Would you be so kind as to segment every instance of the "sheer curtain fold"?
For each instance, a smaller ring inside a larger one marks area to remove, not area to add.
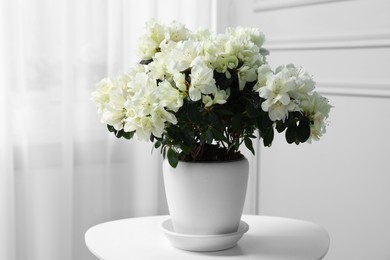
[[[105,126],[99,123],[95,108],[90,99],[95,83],[107,76],[115,76],[127,71],[132,64],[137,62],[136,51],[137,39],[143,31],[145,21],[155,18],[165,23],[175,20],[185,23],[192,29],[211,26],[211,0],[187,0],[185,5],[182,0],[157,1],[107,0],[28,0],[0,1],[0,110],[0,259],[11,260],[52,260],[95,259],[87,250],[83,241],[85,231],[93,225],[114,219],[167,213],[161,177],[161,157],[158,150],[151,153],[152,144],[117,139],[106,131]]]
[[[8,82],[6,77],[10,72],[10,66],[13,66],[7,62],[11,57],[9,52],[5,51],[12,48],[10,42],[4,41],[5,37],[14,37],[14,34],[10,31],[13,29],[0,22],[0,55],[3,59],[0,59],[0,128],[0,231],[0,259],[15,259],[15,243],[14,220],[15,216],[14,211],[14,187],[15,183],[12,169],[13,165],[13,159],[12,154],[13,150],[12,143],[12,134],[11,124],[7,121],[8,115],[7,115],[10,104],[8,99],[9,95],[9,91]],[[9,21],[13,21],[13,19],[5,10],[6,6],[4,2],[0,2],[0,14],[3,19],[7,19]]]

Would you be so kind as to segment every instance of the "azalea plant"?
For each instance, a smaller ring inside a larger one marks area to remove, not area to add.
[[[146,26],[146,33],[140,38],[138,52],[141,61],[132,67],[130,72],[120,76],[101,80],[92,94],[92,100],[96,103],[101,120],[116,137],[130,139],[135,136],[139,139],[154,142],[154,148],[159,148],[172,167],[176,167],[179,161],[211,161],[232,160],[242,157],[239,148],[243,144],[254,154],[252,140],[259,137],[265,146],[271,146],[275,132],[285,133],[286,142],[297,144],[319,139],[325,132],[328,115],[331,107],[327,99],[314,91],[315,83],[311,75],[302,68],[291,64],[281,66],[273,70],[267,62],[268,51],[262,47],[265,37],[257,28],[228,28],[224,34],[214,34],[208,30],[191,31],[177,21],[167,26],[151,20]]]

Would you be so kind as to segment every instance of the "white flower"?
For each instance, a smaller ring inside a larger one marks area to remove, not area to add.
[[[127,83],[136,77],[137,74],[140,73],[145,73],[147,70],[147,65],[144,65],[139,63],[135,63],[131,68],[129,72],[124,75],[128,77],[128,79],[126,83],[126,87],[127,87]]]
[[[109,103],[107,103],[103,111],[101,118],[101,122],[112,126],[117,130],[122,130],[126,114],[126,109],[125,111],[124,105],[126,101],[126,98],[124,92],[121,88],[115,88],[115,90],[111,90],[110,95],[110,99]]]
[[[308,141],[314,140],[318,140],[326,131],[326,120],[328,117],[330,110],[332,106],[330,105],[328,100],[324,97],[320,96],[316,91],[312,95],[308,96],[308,99],[301,102],[302,112],[309,117],[311,123],[310,125],[311,131],[311,135]]]
[[[244,88],[246,83],[255,81],[258,77],[255,69],[248,66],[243,66],[238,69],[239,88],[242,91]]]
[[[225,42],[225,52],[230,55],[234,56],[237,58],[244,49],[245,43],[242,39],[230,38]]]
[[[133,118],[129,117],[127,121],[126,119],[125,129],[123,129],[127,132],[130,132],[135,131],[135,134],[138,140],[146,141],[150,140],[150,137],[153,131],[156,132],[159,132],[154,130],[155,128],[153,125],[152,119],[149,115],[149,117],[139,117],[135,116]]]
[[[131,132],[135,131],[137,138],[141,140],[149,140],[150,136],[161,137],[164,131],[166,122],[167,123],[177,124],[176,116],[166,110],[164,106],[166,106],[173,111],[182,105],[181,95],[175,95],[179,91],[171,86],[169,82],[162,82],[161,89],[157,84],[156,80],[146,73],[138,73],[134,79],[128,84],[130,91],[135,94],[129,96],[125,104],[126,113],[126,117],[124,121],[124,132]]]
[[[152,39],[147,36],[144,36],[140,38],[138,42],[138,48],[137,53],[139,57],[143,60],[148,60],[152,58],[154,54],[158,51],[159,43],[156,42]]]
[[[159,47],[161,52],[167,53],[166,54],[170,52],[175,48],[177,44],[176,42],[165,39],[160,43]]]
[[[245,39],[245,40],[253,42],[254,44],[260,48],[263,44],[265,40],[265,36],[264,35],[260,30],[256,28],[251,28],[237,27],[235,28],[228,28],[226,29],[226,33],[236,38]]]
[[[138,55],[142,58],[140,59],[146,60],[151,59],[156,52],[158,52],[160,43],[165,39],[165,37],[166,27],[160,24],[156,21],[152,20],[146,24],[146,33],[140,37],[138,44]]]
[[[144,73],[138,73],[133,81],[129,82],[128,85],[132,93],[135,93],[129,97],[125,104],[125,107],[127,112],[124,127],[124,132],[131,132],[136,131],[137,138],[145,141],[149,139],[154,127],[150,115],[154,108],[154,104],[155,104],[157,100],[154,94],[157,88],[156,81],[151,78],[148,74]]]
[[[100,81],[100,82],[96,84],[96,89],[92,94],[91,100],[95,103],[98,109],[98,114],[101,115],[104,109],[106,104],[108,103],[110,99],[109,98],[111,89],[115,87],[114,86],[110,78],[105,78]]]
[[[260,52],[259,46],[245,37],[230,37],[228,41],[226,41],[225,46],[225,50],[228,54],[236,56],[238,59],[246,65],[256,68],[265,63],[265,59]]]
[[[236,56],[231,55],[227,54],[222,54],[218,56],[212,64],[216,71],[220,73],[225,73],[225,74],[227,78],[231,78],[231,74],[230,74],[229,70],[233,69],[237,67],[239,62]]]
[[[166,59],[168,72],[172,74],[179,72],[185,71],[186,69],[190,68],[191,64],[195,58],[199,56],[200,48],[199,43],[191,40],[186,41],[182,41],[178,43],[172,51],[168,54]]]
[[[259,52],[259,48],[254,44],[251,42],[243,41],[243,39],[230,39],[230,40],[226,42],[225,49],[226,47],[226,52],[237,57],[239,60],[248,65],[253,65],[257,64],[258,66],[262,64],[261,60],[261,56]]]
[[[191,67],[192,67],[190,76],[191,80],[191,84],[189,90],[189,96],[192,101],[197,101],[201,99],[201,94],[210,94],[215,93],[217,89],[215,84],[215,80],[213,77],[213,70],[207,66],[204,62],[201,57],[198,57],[192,62]]]
[[[216,35],[218,36],[211,37],[201,42],[201,52],[205,62],[212,64],[216,61],[217,57],[225,53],[225,44],[228,39],[225,35]],[[214,64],[213,67],[215,68]]]
[[[153,57],[153,61],[148,64],[147,67],[150,72],[150,74],[154,79],[163,80],[166,76],[168,72],[168,68],[167,65],[171,58],[168,54],[176,47],[176,43],[172,41],[163,40],[160,44],[160,52],[155,53]]]
[[[210,95],[205,95],[202,97],[202,101],[205,106],[206,107],[210,107],[216,104],[225,104],[230,95],[230,89],[226,90],[221,90],[217,89],[216,94],[215,92],[212,96]]]
[[[166,122],[168,122],[172,124],[177,124],[177,120],[174,114],[171,113],[167,111],[161,106],[156,106],[152,113],[151,112],[151,117],[153,121],[155,126],[153,132],[154,136],[158,137],[162,137],[161,136],[164,131]]]
[[[311,76],[301,67],[297,67],[293,64],[289,64],[285,66],[280,66],[276,69],[276,73],[282,73],[289,77],[293,79],[295,83],[293,90],[289,93],[291,97],[297,100],[305,99],[308,94],[312,91],[313,91],[315,87],[315,83]]]
[[[167,30],[165,33],[165,39],[170,40],[176,42],[187,40],[190,36],[190,31],[182,24],[175,21],[173,21],[167,29]]]
[[[150,113],[153,108],[153,103],[157,102],[155,91],[156,93],[157,85],[156,80],[153,79],[149,74],[145,73],[138,73],[134,79],[128,83],[129,92],[133,94],[129,96],[125,106],[128,111],[133,110],[137,111],[136,115],[146,115],[150,114]]]
[[[310,121],[311,136],[308,141],[319,139],[325,131],[325,122],[331,107],[326,99],[313,92],[315,83],[311,76],[302,68],[291,64],[279,67],[273,72],[264,57],[269,54],[262,47],[265,39],[263,33],[254,28],[228,28],[224,34],[215,34],[203,28],[192,32],[179,22],[173,22],[167,27],[153,20],[146,24],[146,31],[139,39],[138,52],[142,60],[132,68],[130,72],[120,77],[104,79],[97,84],[91,98],[96,105],[101,122],[109,125],[118,131],[131,132],[139,139],[147,141],[153,137],[162,138],[168,148],[185,151],[186,147],[176,146],[178,141],[171,126],[180,123],[179,128],[187,129],[186,118],[192,106],[209,111],[220,105],[227,109],[223,114],[238,113],[251,117],[256,115],[251,111],[261,105],[261,109],[266,112],[273,122],[282,121],[289,125],[287,118],[304,122]],[[235,129],[228,140],[245,136],[255,129],[257,120],[248,120],[249,126]],[[194,129],[195,141],[205,133],[201,132],[208,127],[207,120],[199,122],[199,129]],[[224,128],[230,131],[230,119],[224,116],[221,122]],[[250,91],[245,86],[254,86]],[[192,120],[190,112],[188,120]]]
[[[211,39],[215,36],[210,32],[210,30],[202,28],[199,28],[191,35],[194,40],[202,42],[208,41],[213,40]]]
[[[158,84],[158,94],[160,101],[160,105],[167,108],[167,109],[171,111],[176,112],[180,109],[179,108],[183,106],[183,100],[184,96],[180,91],[180,90],[172,86],[171,83],[166,80]]]
[[[167,65],[166,67],[167,61],[167,57],[166,53],[160,52],[155,54],[153,61],[148,64],[147,67],[150,71],[150,75],[155,79],[162,80],[164,79],[167,72]]]
[[[268,64],[263,64],[265,65],[260,66],[257,71],[257,75],[258,77],[257,82],[253,89],[255,91],[259,91],[259,88],[263,87],[267,84],[268,78],[273,77],[273,72]]]
[[[177,89],[179,89],[182,93],[186,93],[187,91],[187,87],[185,78],[185,74],[178,72],[173,75],[173,80]]]
[[[101,117],[101,122],[112,126],[117,130],[121,130],[123,127],[124,120],[126,113],[124,106],[128,94],[127,89],[127,83],[130,78],[125,75],[123,76],[111,79],[110,78],[106,78],[100,81],[96,86],[96,90],[92,94],[92,101],[94,101],[98,108],[98,113]]]
[[[282,73],[279,73],[274,75],[268,75],[266,85],[258,89],[259,96],[266,99],[262,104],[262,109],[269,112],[269,116],[272,121],[285,120],[288,115],[288,112],[297,110],[297,105],[295,101],[290,99],[289,92],[294,86],[294,81],[286,75]]]
[[[301,111],[300,103],[308,98],[315,86],[315,84],[311,76],[300,67],[296,67],[291,64],[284,66],[280,66],[276,69],[275,74],[271,71],[269,65],[264,65],[260,66],[257,72],[258,74],[258,80],[254,88],[254,91],[258,91],[260,97],[266,99],[262,104],[262,109],[269,112],[270,119],[274,121],[281,120],[285,120],[289,112],[294,111]]]

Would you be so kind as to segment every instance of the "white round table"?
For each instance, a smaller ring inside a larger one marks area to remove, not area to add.
[[[254,259],[259,260],[321,260],[326,254],[329,247],[329,236],[326,230],[318,225],[313,223],[294,219],[265,216],[245,215],[241,218],[249,225],[249,230],[233,248],[226,250],[214,252],[193,252],[181,250],[173,247],[167,239],[160,228],[160,224],[170,216],[160,216],[125,219],[103,223],[92,227],[85,233],[85,241],[88,248],[95,256],[102,260],[156,259],[161,260],[193,260],[207,260],[224,259],[224,256],[230,260]]]

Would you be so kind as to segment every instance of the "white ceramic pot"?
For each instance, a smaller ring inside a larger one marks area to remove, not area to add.
[[[173,226],[175,232],[185,234],[194,234],[205,235],[224,234],[236,232],[239,226],[245,200],[248,179],[249,167],[248,159],[244,158],[239,160],[226,162],[207,162],[203,163],[197,162],[180,162],[176,168],[172,168],[166,159],[163,163],[164,182],[168,205]]]

